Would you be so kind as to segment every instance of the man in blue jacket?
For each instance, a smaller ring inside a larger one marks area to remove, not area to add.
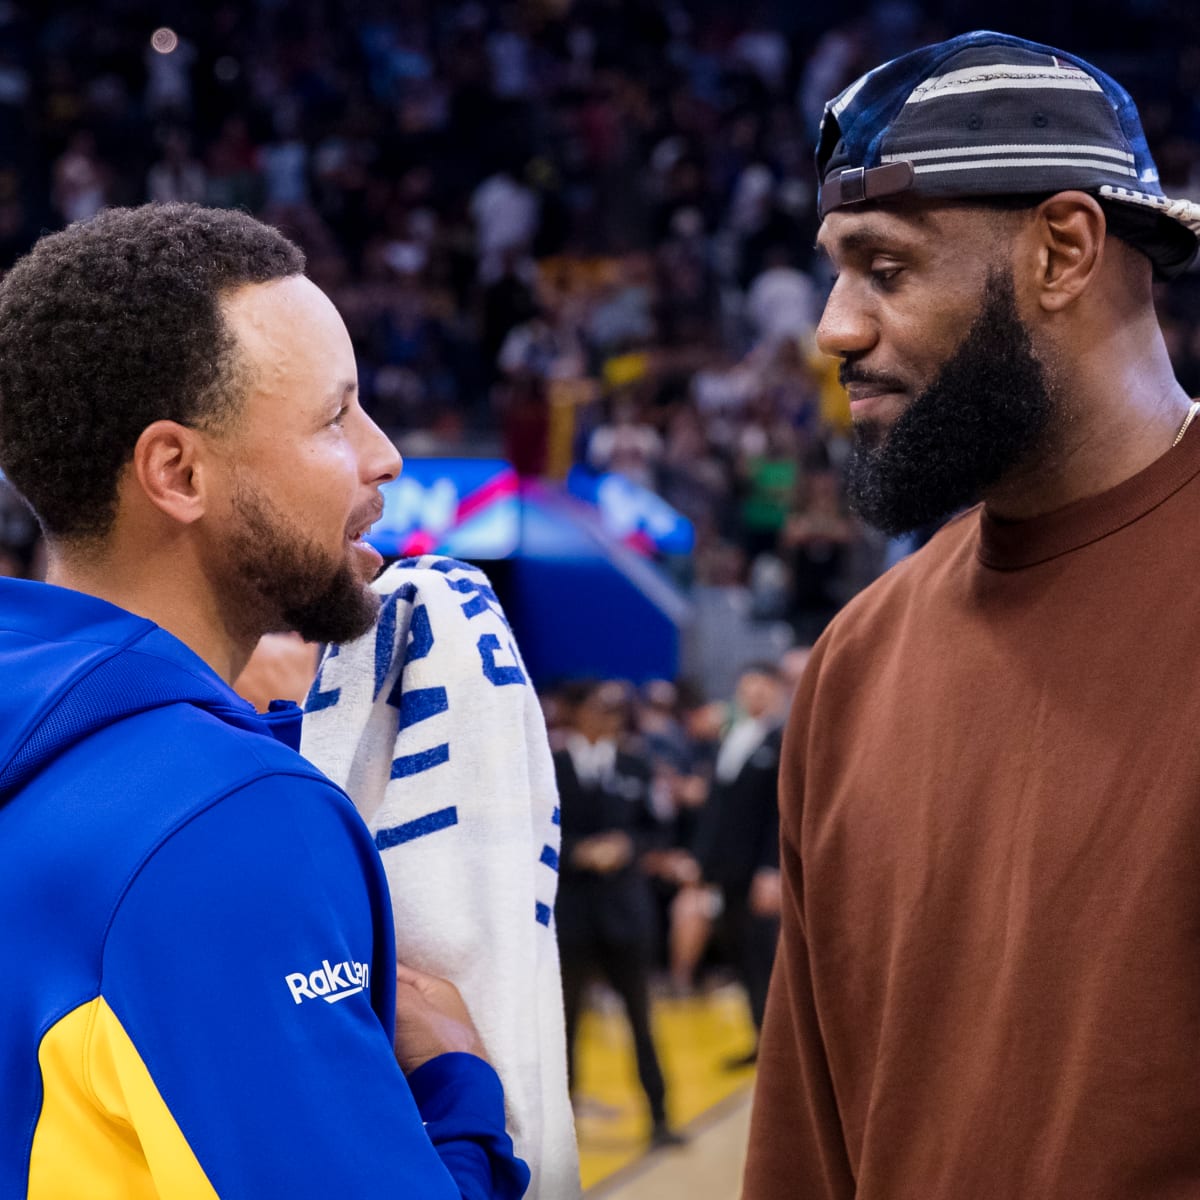
[[[112,211],[44,239],[0,283],[0,465],[40,518],[49,549],[48,584],[0,580],[0,954],[11,969],[0,999],[0,1196],[151,1198],[387,1196],[516,1200],[529,1178],[505,1131],[502,1092],[460,998],[447,983],[396,964],[384,876],[372,841],[347,798],[297,754],[298,710],[259,716],[229,688],[264,631],[294,629],[310,640],[343,641],[369,629],[377,602],[368,586],[381,561],[361,538],[381,509],[379,487],[401,469],[396,451],[358,405],[352,344],[331,302],[304,277],[301,251],[275,231],[242,214],[175,205]]]

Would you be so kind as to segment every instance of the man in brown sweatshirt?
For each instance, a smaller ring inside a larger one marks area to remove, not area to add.
[[[860,513],[891,533],[967,510],[843,610],[815,649],[798,692],[782,752],[782,934],[763,1031],[744,1200],[1169,1200],[1200,1197],[1200,627],[1191,608],[1200,566],[1200,430],[1188,430],[1198,410],[1175,381],[1152,305],[1152,279],[1179,273],[1196,253],[1200,207],[1163,197],[1132,100],[1116,83],[1076,57],[999,34],[972,34],[904,56],[867,75],[827,105],[817,157],[823,220],[818,240],[837,274],[817,335],[822,350],[839,358],[856,423],[851,488]]]

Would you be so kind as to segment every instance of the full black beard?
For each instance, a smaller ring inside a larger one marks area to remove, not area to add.
[[[295,631],[308,642],[343,643],[365,634],[373,625],[379,609],[379,597],[355,573],[348,558],[335,560],[298,531],[261,495],[243,487],[234,499],[240,521],[228,538],[227,602],[236,622],[255,638],[266,632]]]
[[[1043,366],[1035,354],[1029,331],[1017,312],[1011,272],[991,271],[987,277],[980,311],[962,342],[941,367],[930,385],[911,402],[889,431],[874,422],[856,423],[847,483],[851,506],[867,523],[892,536],[932,524],[973,503],[1012,470],[1035,456],[1043,447],[1055,404]],[[853,366],[845,370],[853,378]]]

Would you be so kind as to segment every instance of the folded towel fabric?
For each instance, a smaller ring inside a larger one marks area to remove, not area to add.
[[[302,753],[350,794],[381,850],[391,892],[399,960],[454,981],[465,999],[505,1088],[509,1132],[534,1175],[527,1195],[535,1200],[569,1200],[580,1195],[577,1148],[568,1091],[561,984],[553,918],[560,838],[557,791],[544,718],[500,604],[483,571],[452,559],[424,555],[392,564],[374,583],[383,600],[375,629],[357,641],[328,648],[305,706]]]

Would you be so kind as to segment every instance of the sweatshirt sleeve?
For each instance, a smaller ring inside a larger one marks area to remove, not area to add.
[[[117,1122],[131,1126],[161,1193],[182,1200],[348,1195],[436,1200],[518,1200],[529,1178],[505,1131],[502,1092],[494,1071],[480,1058],[453,1054],[434,1059],[406,1080],[393,1056],[394,954],[386,886],[371,837],[343,795],[309,776],[262,778],[212,805],[162,842],[133,879],[111,922],[103,953],[101,1005],[87,1053],[92,1094]]]

